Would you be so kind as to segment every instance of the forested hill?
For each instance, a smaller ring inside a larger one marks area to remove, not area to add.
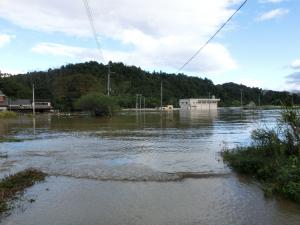
[[[163,103],[178,106],[178,100],[181,98],[190,98],[207,97],[212,94],[221,99],[220,106],[236,106],[240,105],[240,94],[242,89],[243,97],[243,103],[248,104],[251,100],[257,104],[260,95],[261,105],[268,104],[278,105],[282,102],[291,102],[293,98],[295,104],[300,104],[300,97],[295,94],[292,97],[288,92],[266,91],[256,88],[250,88],[243,85],[232,83],[227,83],[220,85],[214,85],[212,81],[206,78],[193,77],[182,74],[177,75],[160,72],[147,72],[135,66],[127,66],[122,63],[111,63],[111,96],[117,96],[122,107],[135,107],[135,98],[136,94],[141,94],[146,97],[146,103],[147,107],[154,107],[160,105],[160,83],[163,82]],[[36,99],[50,99],[55,107],[66,110],[72,110],[74,107],[74,102],[83,95],[90,92],[96,92],[105,94],[107,91],[107,77],[108,69],[107,65],[99,64],[96,62],[85,62],[87,63],[71,64],[55,69],[50,69],[45,72],[32,72],[25,74],[10,76],[1,76],[0,83],[0,89],[8,96],[12,98],[31,98],[32,93],[31,91],[32,83],[35,83]]]

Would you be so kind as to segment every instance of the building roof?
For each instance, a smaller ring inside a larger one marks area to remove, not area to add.
[[[11,100],[9,103],[9,105],[31,105],[32,101],[29,99],[17,99],[15,100]]]
[[[212,98],[191,98],[187,99],[180,99],[180,101],[220,101],[220,99]]]

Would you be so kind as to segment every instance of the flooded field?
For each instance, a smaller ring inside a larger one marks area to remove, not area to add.
[[[0,177],[31,167],[39,169],[50,174],[46,182],[36,185],[28,190],[10,216],[2,219],[2,224],[21,224],[25,225],[52,224],[66,225],[93,224],[244,224],[300,224],[300,207],[290,202],[279,199],[265,199],[259,185],[251,180],[235,175],[224,164],[220,155],[221,149],[250,144],[250,131],[261,126],[274,126],[281,112],[277,110],[255,111],[249,110],[222,109],[212,112],[188,112],[176,111],[169,113],[147,112],[124,112],[112,118],[93,118],[81,116],[38,115],[36,119],[22,116],[16,119],[0,121],[0,134],[25,140],[21,142],[0,143],[0,153],[6,157],[0,157]],[[35,203],[30,203],[25,199],[34,199]]]

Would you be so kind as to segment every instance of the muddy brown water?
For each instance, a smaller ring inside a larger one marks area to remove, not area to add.
[[[263,126],[274,126],[281,113],[277,110],[260,111],[231,109],[221,109],[211,112],[182,112],[164,113],[150,112],[144,113],[126,112],[120,113],[112,118],[91,118],[83,116],[48,115],[38,115],[36,119],[22,116],[12,120],[0,120],[0,134],[23,139],[23,142],[11,143],[0,143],[0,153],[8,156],[0,159],[0,177],[30,167],[40,169],[50,174],[46,181],[29,188],[9,216],[2,218],[1,224],[37,225],[42,224],[76,225],[83,224],[233,224],[300,224],[300,206],[279,198],[266,198],[256,182],[248,178],[237,176],[224,164],[219,153],[224,147],[231,148],[236,146],[250,144],[250,130]],[[30,203],[30,199],[36,200]]]

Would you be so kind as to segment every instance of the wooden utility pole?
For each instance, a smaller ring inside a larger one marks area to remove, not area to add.
[[[161,109],[162,111],[163,103],[163,83],[161,80]]]
[[[32,88],[32,104],[33,116],[35,116],[35,88],[33,83]]]
[[[243,106],[243,97],[242,88],[240,91],[241,98],[240,103],[241,101],[241,109]]]

